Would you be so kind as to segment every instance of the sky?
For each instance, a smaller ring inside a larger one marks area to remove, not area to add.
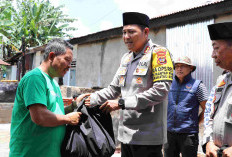
[[[63,12],[71,18],[75,18],[78,20],[70,25],[79,29],[74,32],[70,32],[74,37],[78,37],[83,36],[101,31],[106,30],[113,28],[122,26],[122,13],[125,12],[135,11],[147,14],[151,18],[153,18],[162,15],[164,15],[189,8],[205,4],[206,3],[215,1],[217,0],[49,0],[55,6],[64,5]]]

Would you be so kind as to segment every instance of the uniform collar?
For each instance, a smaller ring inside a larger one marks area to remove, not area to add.
[[[137,54],[135,58],[132,59],[137,59],[142,57],[144,55],[147,48],[148,46],[149,48],[151,44],[152,46],[152,42],[149,38],[148,41],[149,42],[147,42],[142,50],[143,51],[141,51]],[[134,56],[134,55],[133,54],[133,56]]]

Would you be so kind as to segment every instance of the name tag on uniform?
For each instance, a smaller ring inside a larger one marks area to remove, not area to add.
[[[140,60],[133,74],[134,75],[146,75],[150,64],[151,53],[148,51]]]
[[[143,68],[137,67],[133,74],[134,75],[146,75],[146,74],[148,70],[148,68]]]

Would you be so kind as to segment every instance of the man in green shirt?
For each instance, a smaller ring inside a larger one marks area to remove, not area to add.
[[[65,41],[60,39],[52,39],[47,45],[45,51],[45,58],[39,67],[34,69],[26,74],[21,80],[18,86],[12,114],[10,146],[10,157],[60,157],[60,148],[65,132],[65,124],[75,125],[79,123],[81,112],[72,112],[65,115],[61,92],[58,84],[54,79],[54,77],[63,77],[70,67],[73,58],[72,49],[73,49],[72,45]],[[82,95],[75,101],[79,102],[86,95]]]

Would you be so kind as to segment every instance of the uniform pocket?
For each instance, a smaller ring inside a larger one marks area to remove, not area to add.
[[[135,86],[140,87],[146,87],[147,83],[147,74],[148,68],[140,69],[141,68],[136,68],[135,72],[133,73],[133,77],[134,77],[132,81]]]
[[[138,87],[145,87],[147,82],[146,78],[143,76],[134,76],[133,80],[133,84]]]

